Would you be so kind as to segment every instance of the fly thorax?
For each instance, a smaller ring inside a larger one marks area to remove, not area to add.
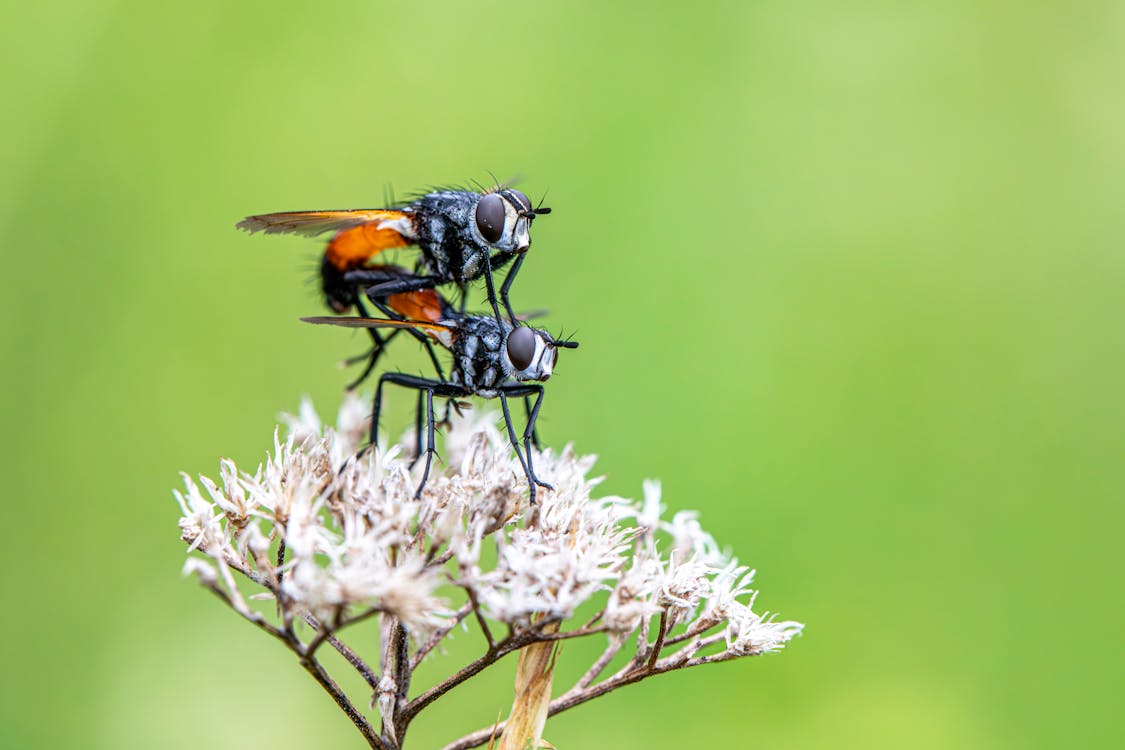
[[[455,371],[458,371],[461,378],[460,384],[474,391],[493,386],[504,380],[504,373],[500,350],[504,337],[501,333],[499,324],[493,318],[485,316],[466,317],[459,326],[454,348]]]

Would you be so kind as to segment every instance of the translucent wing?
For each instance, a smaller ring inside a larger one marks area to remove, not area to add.
[[[450,326],[414,320],[399,320],[375,318],[319,316],[300,318],[304,322],[321,325],[331,325],[354,328],[411,328],[424,331],[436,339],[444,343],[448,342],[454,329]]]
[[[237,223],[235,227],[252,233],[261,231],[267,234],[292,233],[310,237],[333,231],[348,229],[367,224],[405,219],[408,215],[405,211],[385,209],[354,209],[348,210],[305,211],[283,212],[250,216]]]

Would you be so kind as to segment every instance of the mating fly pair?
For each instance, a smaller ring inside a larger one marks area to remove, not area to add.
[[[424,344],[437,372],[436,380],[389,372],[380,379],[373,406],[372,443],[376,443],[383,384],[389,382],[418,390],[418,456],[421,452],[422,400],[426,395],[427,459],[419,494],[427,481],[433,453],[434,412],[432,402],[435,395],[452,399],[471,395],[500,398],[510,439],[527,476],[532,500],[539,480],[535,477],[530,450],[543,393],[542,387],[525,381],[548,379],[559,347],[575,347],[574,342],[559,342],[544,331],[521,326],[507,295],[530,246],[530,224],[535,217],[551,210],[533,206],[524,193],[507,187],[484,193],[460,190],[438,190],[397,208],[288,212],[247,217],[235,226],[252,232],[291,233],[313,236],[332,231],[321,266],[321,285],[329,308],[340,314],[355,306],[359,318],[319,318],[306,320],[368,329],[374,344],[366,370],[350,387],[356,386],[372,371],[388,340],[404,329]],[[463,309],[469,282],[484,276],[493,316],[467,315]],[[372,263],[383,250],[416,245],[420,252],[415,274],[391,265]],[[523,396],[527,404],[528,424],[523,436],[526,458],[521,454],[506,399]],[[455,283],[461,292],[461,309],[454,309],[433,287]],[[446,380],[431,341],[449,350],[454,360],[450,378]],[[514,260],[497,295],[492,272]],[[388,319],[368,318],[361,296],[376,306]],[[509,318],[502,318],[498,304],[503,304]],[[378,329],[394,329],[385,339]]]
[[[488,300],[498,323],[501,319],[498,301],[503,304],[513,325],[519,325],[507,295],[530,247],[530,227],[534,217],[550,213],[550,208],[533,207],[529,198],[519,190],[503,187],[491,192],[444,189],[424,194],[405,204],[392,208],[284,212],[246,217],[235,226],[250,232],[292,233],[310,237],[333,231],[320,266],[321,287],[328,307],[339,315],[354,307],[361,316],[367,317],[361,297],[366,296],[382,313],[391,317],[411,317],[393,312],[396,307],[416,307],[409,297],[415,292],[446,284],[456,284],[461,294],[461,312],[465,311],[468,283],[484,276]],[[388,271],[388,267],[374,265],[377,256],[387,250],[414,245],[420,251],[414,274]],[[374,329],[369,331],[373,344],[366,369],[349,387],[357,387],[375,367],[387,341]],[[514,260],[497,294],[492,273]],[[440,369],[430,347],[428,351],[440,376]],[[425,337],[412,332],[415,338],[425,343]]]

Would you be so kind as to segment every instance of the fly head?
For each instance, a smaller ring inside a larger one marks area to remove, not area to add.
[[[551,377],[557,358],[558,349],[561,345],[546,331],[525,326],[519,326],[509,330],[502,352],[503,365],[513,378],[520,381],[546,381]]]
[[[482,195],[476,204],[473,215],[475,228],[480,236],[490,246],[506,253],[515,254],[526,252],[530,246],[530,226],[535,216],[551,212],[549,208],[535,208],[528,197],[519,190],[505,188],[498,191]]]

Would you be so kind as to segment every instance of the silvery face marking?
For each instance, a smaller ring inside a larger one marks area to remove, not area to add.
[[[544,331],[521,326],[510,331],[502,351],[504,367],[514,379],[522,381],[529,380],[545,381],[550,378],[557,358],[557,350],[551,338]]]
[[[509,205],[508,210],[508,218],[512,223],[513,229],[511,237],[510,248],[518,253],[526,252],[530,246],[530,219],[519,216]]]
[[[532,208],[530,201],[522,192],[514,190],[504,190],[497,193],[486,194],[480,198],[474,211],[474,227],[482,239],[491,246],[503,251],[519,253],[526,252],[530,246],[530,219],[527,214]]]
[[[519,190],[512,189],[503,192],[506,203],[506,215],[508,220],[512,222],[512,249],[519,253],[526,252],[531,244],[529,235],[531,219],[527,213],[533,211],[533,207],[529,198]]]

